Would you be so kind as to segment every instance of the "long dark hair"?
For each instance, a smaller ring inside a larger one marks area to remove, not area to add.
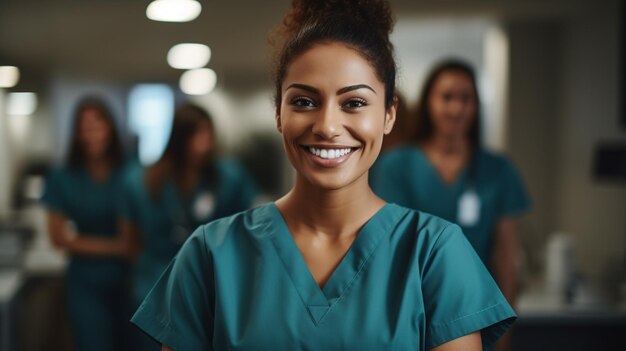
[[[455,59],[447,59],[439,63],[431,70],[426,79],[419,98],[416,110],[416,122],[417,126],[416,135],[416,139],[418,143],[422,143],[430,138],[434,132],[434,127],[429,107],[429,102],[435,82],[438,80],[442,73],[452,71],[460,72],[468,76],[470,80],[475,93],[476,103],[476,114],[473,119],[473,122],[469,129],[468,136],[472,147],[476,148],[480,146],[480,103],[474,70],[471,65],[462,60],[454,58]]]
[[[372,65],[378,77],[385,87],[385,107],[389,108],[393,104],[395,88],[396,68],[392,45],[389,39],[389,35],[393,28],[394,22],[389,3],[381,0],[294,0],[290,11],[284,19],[281,35],[282,46],[279,47],[274,75],[275,93],[275,106],[278,111],[281,101],[281,89],[289,64],[296,58],[315,44],[326,42],[340,42],[356,50]]]
[[[112,113],[104,101],[98,97],[92,96],[88,96],[82,98],[77,105],[73,114],[73,123],[71,140],[66,160],[67,164],[72,167],[79,168],[85,167],[86,161],[86,157],[79,135],[79,129],[80,120],[84,112],[89,109],[97,110],[98,114],[107,124],[109,128],[109,137],[106,155],[108,160],[113,167],[119,166],[123,160],[123,151],[118,131],[116,127]]]
[[[185,103],[178,107],[175,112],[171,133],[164,152],[160,159],[153,165],[148,170],[146,177],[148,191],[151,197],[155,198],[159,196],[163,183],[168,179],[172,179],[176,182],[182,178],[182,173],[185,168],[188,161],[188,148],[189,142],[201,123],[209,123],[211,134],[211,138],[215,141],[215,130],[213,121],[210,115],[202,108],[196,105],[189,103]],[[217,187],[219,181],[215,163],[215,147],[207,157],[201,169],[202,179],[208,182],[209,186],[213,189]]]

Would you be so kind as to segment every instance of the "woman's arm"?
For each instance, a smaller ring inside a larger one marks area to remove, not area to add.
[[[173,351],[172,349],[165,345],[162,345],[162,346],[161,350],[164,351]]]
[[[505,297],[511,306],[514,308],[517,296],[517,283],[518,279],[517,274],[518,252],[518,242],[517,233],[518,219],[510,217],[502,219],[497,223],[492,257],[492,271],[495,279]],[[509,350],[511,332],[507,331],[496,344],[496,350],[500,351]]]
[[[482,351],[482,343],[480,331],[476,332],[472,333],[447,342],[432,349],[432,351]]]
[[[496,229],[494,239],[494,245],[491,260],[492,269],[495,279],[498,284],[501,291],[511,306],[515,305],[517,286],[518,243],[517,232],[518,219],[509,217],[501,219],[496,225]]]
[[[76,254],[111,256],[131,257],[136,250],[135,240],[133,240],[132,232],[122,229],[114,238],[104,238],[83,233],[82,235],[71,235],[66,228],[67,218],[62,214],[58,212],[48,212],[48,228],[51,241],[55,247],[65,250],[69,253]],[[121,223],[119,227],[123,227]]]

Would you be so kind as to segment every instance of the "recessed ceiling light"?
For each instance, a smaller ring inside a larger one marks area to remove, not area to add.
[[[192,0],[153,0],[148,6],[146,10],[146,15],[150,20],[169,22],[186,22],[197,18],[201,11],[201,5],[198,1]]]
[[[167,57],[168,64],[172,67],[178,69],[194,69],[203,67],[207,65],[211,57],[211,51],[209,47],[203,44],[185,43],[174,45],[168,52]]]
[[[183,92],[189,95],[203,95],[208,94],[215,88],[217,81],[216,73],[212,69],[206,68],[200,68],[187,71],[182,74],[180,80],[180,87]]]
[[[0,66],[0,88],[9,88],[13,87],[18,83],[19,79],[19,69],[14,66]]]

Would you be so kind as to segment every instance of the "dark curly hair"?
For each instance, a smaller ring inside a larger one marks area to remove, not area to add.
[[[394,21],[389,3],[382,0],[293,0],[291,9],[284,18],[282,27],[277,33],[279,38],[273,42],[281,42],[277,55],[274,74],[275,92],[275,108],[280,109],[282,83],[286,75],[288,67],[293,60],[317,43],[326,42],[340,42],[360,53],[373,67],[378,77],[385,87],[385,105],[387,109],[393,104],[396,78],[396,65],[392,45],[389,39],[389,35],[393,29]]]
[[[460,72],[468,76],[474,89],[476,101],[476,114],[473,119],[473,122],[468,131],[468,135],[471,145],[475,148],[480,147],[480,103],[474,70],[470,64],[460,59],[454,58],[450,58],[441,61],[433,68],[427,76],[419,98],[415,114],[417,127],[416,134],[416,139],[418,143],[422,143],[431,137],[434,131],[434,127],[429,107],[429,102],[432,92],[435,83],[441,75],[446,72]]]

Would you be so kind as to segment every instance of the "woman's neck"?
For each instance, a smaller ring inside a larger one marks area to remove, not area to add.
[[[426,141],[422,146],[430,153],[445,157],[458,157],[465,158],[471,152],[471,145],[468,138],[443,136],[441,135],[434,135]]]
[[[283,215],[292,234],[306,233],[338,239],[348,236],[355,236],[363,225],[386,203],[374,194],[368,184],[366,176],[343,188],[334,190],[322,189],[308,182],[302,177],[298,176],[292,190],[282,198],[275,203]]]
[[[108,159],[104,158],[97,158],[99,159],[87,160],[85,166],[88,172],[95,181],[99,182],[105,180],[108,176],[111,170],[112,166]]]
[[[195,189],[197,185],[200,180],[200,175],[201,171],[198,167],[188,166],[178,173],[178,177],[176,181],[178,187],[183,194],[187,194],[191,192]]]
[[[467,165],[471,158],[472,146],[467,138],[450,138],[442,136],[434,136],[421,145],[426,156],[439,175],[442,181],[447,184],[451,184],[456,180]]]

